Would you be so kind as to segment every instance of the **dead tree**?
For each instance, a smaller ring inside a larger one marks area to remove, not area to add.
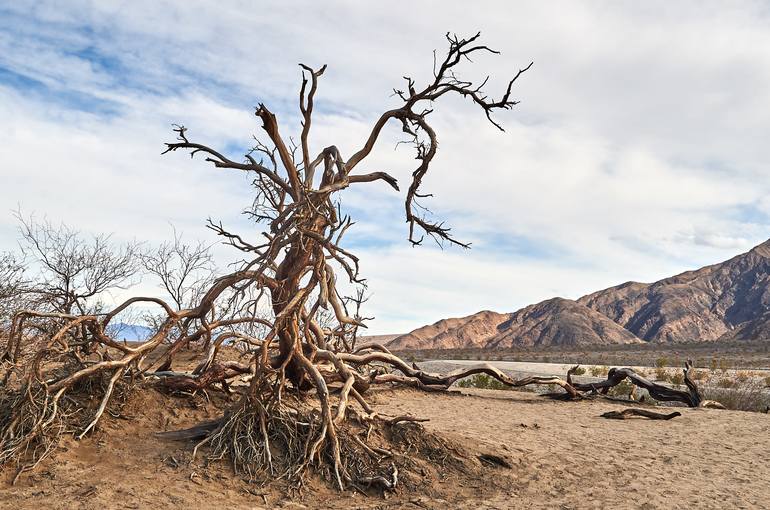
[[[426,390],[444,390],[463,377],[483,372],[511,386],[559,384],[573,399],[582,396],[572,384],[557,377],[531,377],[515,381],[490,365],[481,365],[445,375],[427,373],[376,344],[355,348],[352,340],[367,319],[359,314],[364,293],[349,301],[342,296],[336,281],[340,273],[359,288],[364,284],[357,256],[342,246],[342,238],[354,222],[341,210],[335,197],[351,186],[384,184],[400,191],[398,181],[386,171],[366,169],[366,162],[387,124],[398,124],[414,150],[417,164],[406,187],[404,206],[408,241],[418,246],[426,237],[467,248],[442,222],[429,218],[418,202],[429,195],[420,188],[438,149],[438,137],[430,122],[430,114],[444,96],[460,96],[479,108],[495,127],[502,129],[492,115],[518,104],[510,97],[514,83],[532,64],[514,73],[497,99],[487,96],[482,87],[458,76],[459,65],[481,53],[497,53],[479,42],[479,34],[466,39],[447,35],[448,50],[444,60],[435,60],[432,79],[422,86],[407,76],[405,90],[394,90],[401,104],[379,115],[358,149],[347,157],[336,145],[314,151],[310,138],[316,95],[325,66],[315,69],[303,65],[298,105],[303,125],[296,144],[282,132],[277,116],[261,103],[255,112],[267,139],[260,141],[238,162],[219,151],[191,139],[185,126],[175,126],[177,140],[167,144],[164,153],[181,152],[202,156],[217,168],[244,172],[252,178],[255,200],[246,213],[262,228],[256,237],[235,232],[220,223],[210,222],[208,227],[242,255],[240,267],[215,279],[194,304],[171,305],[156,297],[135,297],[100,315],[75,309],[66,300],[56,312],[26,311],[16,316],[55,320],[58,328],[21,364],[25,336],[13,331],[4,354],[7,395],[0,398],[0,463],[17,461],[21,472],[32,467],[49,453],[59,432],[73,428],[62,422],[86,381],[100,380],[101,402],[90,410],[91,420],[74,431],[80,438],[95,427],[117,388],[127,380],[148,379],[171,389],[200,390],[243,376],[250,381],[237,403],[219,420],[207,426],[204,441],[213,457],[229,456],[234,466],[254,479],[286,478],[301,483],[310,467],[332,480],[339,489],[396,486],[399,470],[386,446],[370,444],[378,434],[412,418],[387,418],[377,413],[367,400],[367,392],[375,385],[407,385]],[[133,347],[118,343],[108,335],[110,320],[136,304],[156,305],[164,318],[148,341]],[[209,344],[192,374],[174,369],[174,355],[180,347],[203,338]],[[221,346],[240,341],[249,355],[244,362],[219,362]],[[81,328],[99,348],[84,356],[72,347],[70,331]],[[168,348],[160,349],[175,328],[182,332]],[[262,326],[263,334],[250,334],[244,327]],[[224,307],[232,311],[224,318],[216,312]],[[320,320],[326,310],[334,320]]]
[[[353,285],[363,285],[357,257],[342,246],[341,239],[354,222],[340,210],[334,198],[348,187],[383,183],[398,191],[398,181],[384,170],[365,171],[366,162],[387,124],[397,123],[414,149],[417,165],[406,188],[404,207],[409,242],[419,246],[427,235],[437,241],[468,247],[454,238],[447,226],[426,216],[418,201],[428,196],[420,187],[438,148],[437,134],[430,123],[430,114],[444,96],[461,96],[478,107],[496,128],[502,129],[492,116],[517,104],[511,96],[514,83],[532,64],[514,74],[498,98],[490,98],[483,90],[487,80],[477,85],[458,76],[459,65],[480,53],[497,53],[479,42],[479,34],[466,39],[447,35],[448,49],[445,59],[434,62],[433,79],[421,86],[407,76],[405,90],[394,90],[402,105],[383,112],[356,151],[346,157],[336,145],[314,151],[310,138],[316,95],[325,66],[315,69],[303,65],[298,105],[303,125],[296,144],[282,132],[277,116],[262,103],[255,111],[267,139],[258,141],[241,162],[232,160],[219,151],[190,139],[186,127],[176,126],[177,141],[167,144],[165,153],[182,151],[201,156],[218,168],[246,172],[253,180],[255,199],[247,214],[264,229],[257,238],[233,232],[220,223],[209,222],[209,227],[228,244],[241,251],[244,261],[237,270],[217,278],[194,305],[176,307],[154,297],[134,297],[105,314],[94,314],[76,305],[83,294],[73,290],[68,277],[55,312],[26,311],[18,317],[48,318],[60,325],[24,367],[18,364],[24,336],[14,331],[3,354],[9,365],[4,380],[18,379],[10,412],[0,426],[0,462],[16,459],[32,445],[48,444],[51,425],[61,419],[62,396],[85,379],[106,376],[102,401],[81,436],[97,424],[117,383],[130,376],[151,376],[173,387],[203,387],[246,373],[252,382],[242,398],[207,440],[215,454],[230,455],[236,466],[250,473],[301,479],[310,465],[327,474],[340,489],[368,485],[379,479],[396,484],[395,466],[380,466],[375,457],[364,463],[360,454],[372,451],[353,430],[356,425],[367,430],[384,424],[364,396],[371,385],[401,383],[430,388],[446,387],[468,374],[482,372],[507,380],[506,376],[490,366],[442,377],[412,367],[380,346],[371,346],[353,351],[352,340],[366,319],[358,313],[363,294],[351,301],[342,296],[336,283],[340,270]],[[155,304],[166,317],[150,340],[136,347],[121,345],[107,335],[109,323],[117,314],[138,303]],[[210,345],[192,375],[173,371],[173,356],[180,346],[204,337]],[[235,339],[246,343],[252,353],[249,363],[220,364],[216,358],[219,347]],[[96,359],[79,356],[68,342],[71,330],[81,328],[102,348]],[[49,247],[38,243],[35,226],[24,223],[26,239],[45,265],[56,267],[60,260],[48,258]],[[175,327],[183,331],[156,365],[146,361]],[[56,237],[46,224],[41,228],[57,247],[70,248],[72,235],[66,231]],[[258,324],[265,328],[264,334],[256,338],[232,327]],[[234,312],[227,319],[212,319],[224,300]],[[66,362],[67,370],[52,375],[45,367]],[[372,370],[373,364],[389,367],[401,375]],[[319,323],[322,310],[328,310],[335,320]],[[301,394],[314,392],[317,402],[311,405]],[[78,263],[78,257],[64,254],[64,264]],[[45,446],[33,459],[36,463],[51,449]],[[525,383],[547,384],[555,381],[535,378]],[[269,319],[259,315],[267,308]]]

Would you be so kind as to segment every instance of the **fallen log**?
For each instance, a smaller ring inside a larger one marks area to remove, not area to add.
[[[723,405],[715,401],[703,399],[697,386],[691,376],[692,362],[688,359],[683,370],[685,383],[687,391],[666,386],[649,380],[639,374],[631,368],[611,368],[607,375],[607,380],[589,383],[577,383],[572,380],[572,376],[579,367],[578,364],[567,371],[566,383],[578,391],[583,392],[598,392],[605,395],[611,388],[617,386],[626,379],[636,386],[645,389],[651,397],[659,401],[683,403],[689,407],[706,407],[724,409]]]

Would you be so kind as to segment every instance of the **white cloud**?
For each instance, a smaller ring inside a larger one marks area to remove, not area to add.
[[[767,238],[770,146],[764,139],[770,130],[770,34],[767,11],[760,2],[537,2],[492,4],[471,11],[465,2],[328,3],[290,2],[256,5],[251,2],[68,2],[16,2],[0,27],[0,68],[45,84],[50,92],[0,84],[0,205],[0,250],[14,247],[11,209],[17,206],[93,230],[115,232],[119,238],[163,239],[171,221],[190,236],[212,239],[201,225],[208,215],[249,228],[238,213],[251,199],[246,178],[218,170],[180,154],[159,156],[173,121],[186,124],[193,138],[219,147],[248,146],[258,126],[250,107],[263,100],[278,114],[286,134],[296,127],[297,62],[330,65],[320,84],[312,142],[317,148],[334,142],[348,156],[361,144],[377,114],[395,101],[388,95],[406,73],[423,80],[430,75],[431,50],[443,48],[443,32],[473,33],[482,29],[486,43],[503,51],[465,67],[474,78],[491,72],[490,92],[499,91],[509,74],[534,59],[536,65],[516,83],[515,95],[523,104],[497,117],[507,130],[500,134],[468,103],[456,99],[437,105],[433,117],[442,145],[424,187],[437,195],[429,205],[475,247],[470,251],[408,248],[398,194],[380,183],[350,190],[342,202],[361,217],[349,238],[359,253],[374,296],[369,304],[375,332],[402,331],[442,317],[492,308],[503,312],[556,294],[571,297],[626,280],[650,280],[726,258]],[[399,134],[394,125],[366,166],[372,170],[387,169],[406,182],[415,163],[407,148],[392,150]],[[77,110],[91,96],[115,106],[112,115]],[[221,251],[221,266],[230,255]]]

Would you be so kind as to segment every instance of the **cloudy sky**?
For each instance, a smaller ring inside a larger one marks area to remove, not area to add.
[[[252,108],[262,101],[277,114],[286,131],[297,127],[298,63],[329,66],[320,83],[312,142],[318,149],[333,142],[348,156],[359,146],[379,113],[396,104],[391,92],[407,74],[421,82],[431,75],[433,49],[444,50],[447,30],[465,36],[481,30],[485,42],[502,53],[481,58],[461,68],[472,79],[490,74],[489,92],[499,91],[510,75],[533,60],[535,65],[517,83],[514,94],[522,104],[496,118],[507,130],[501,134],[470,106],[456,99],[437,104],[433,118],[441,146],[424,187],[435,195],[429,205],[473,249],[409,247],[401,210],[403,197],[383,184],[360,187],[343,197],[343,206],[359,220],[348,237],[348,246],[360,255],[372,295],[368,313],[377,317],[370,327],[374,333],[403,332],[443,317],[465,315],[483,309],[507,311],[556,295],[572,298],[628,280],[649,281],[727,258],[770,238],[770,5],[766,2],[508,2],[377,2],[30,1],[0,3],[0,251],[16,248],[15,209],[75,225],[88,232],[113,232],[115,239],[158,241],[170,236],[172,224],[188,238],[216,242],[203,223],[209,216],[256,235],[239,213],[252,200],[245,176],[218,170],[181,154],[160,156],[163,141],[171,141],[170,123],[186,124],[190,137],[238,156],[248,149],[258,127]],[[404,181],[414,167],[413,154],[406,148],[394,149],[399,130],[393,125],[368,167],[386,169]],[[222,267],[239,254],[218,248],[217,259]],[[147,280],[143,292],[157,289]]]

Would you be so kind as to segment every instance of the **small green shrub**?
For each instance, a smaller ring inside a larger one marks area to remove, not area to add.
[[[609,368],[606,366],[594,366],[590,368],[591,375],[595,377],[600,377],[605,376],[608,374]]]
[[[504,390],[511,389],[511,388],[494,378],[486,374],[476,374],[468,378],[457,381],[457,386],[464,388],[476,388],[483,389]]]
[[[573,375],[580,376],[584,375],[586,373],[586,369],[584,367],[580,366],[577,367],[572,373]]]
[[[633,391],[634,385],[627,380],[624,380],[617,385],[609,389],[608,394],[612,396],[619,397],[628,397],[631,393]]]
[[[668,366],[668,359],[665,357],[661,357],[657,359],[656,358],[655,365],[657,368],[663,368],[667,366]]]

